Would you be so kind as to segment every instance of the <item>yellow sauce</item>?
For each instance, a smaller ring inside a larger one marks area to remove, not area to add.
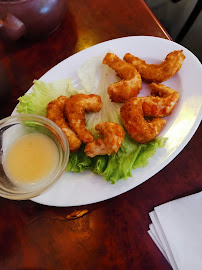
[[[53,171],[57,165],[58,160],[59,156],[56,144],[47,136],[43,134],[37,133],[33,133],[31,134],[25,135],[19,138],[13,143],[10,146],[5,152],[3,160],[3,164],[5,172],[10,180],[23,184],[34,183],[41,181],[47,178]]]

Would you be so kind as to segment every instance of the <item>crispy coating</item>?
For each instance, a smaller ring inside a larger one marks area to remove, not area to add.
[[[80,147],[81,145],[81,141],[74,132],[75,131],[72,131],[65,120],[64,113],[63,115],[65,103],[67,98],[64,96],[60,96],[55,100],[50,102],[47,106],[47,112],[46,117],[56,123],[61,129],[65,134],[67,138],[69,145],[70,151],[76,152]]]
[[[164,119],[158,118],[154,118],[150,121],[145,120],[144,118],[142,106],[142,101],[140,98],[134,97],[136,98],[132,98],[123,105],[120,112],[121,118],[126,129],[133,139],[135,141],[141,143],[146,143],[154,139],[159,133],[162,128],[166,122]]]
[[[97,95],[92,94],[88,95],[82,94],[71,95],[66,101],[65,104],[65,113],[68,120],[70,126],[76,133],[82,142],[86,143],[91,142],[95,139],[94,138],[90,131],[87,130],[85,126],[86,122],[85,115],[86,112],[98,112],[102,109],[102,104],[101,97]]]
[[[137,57],[136,57],[129,53],[125,53],[124,60],[129,63],[133,65],[137,69],[141,76],[144,81],[151,82],[160,83],[167,80],[177,73],[181,67],[185,57],[182,50],[178,51],[174,51],[168,54],[165,59],[162,63],[158,65],[152,64],[148,64],[144,61]]]
[[[109,85],[108,89],[108,93],[112,101],[118,103],[122,103],[132,97],[136,97],[139,93],[142,88],[142,82],[141,77],[136,68],[130,64],[127,63],[118,58],[115,54],[111,53],[107,53],[104,59],[103,60],[103,64],[106,64],[117,72],[117,74],[122,80],[119,82]]]
[[[151,93],[152,96],[144,97],[139,97],[142,101],[142,107],[144,116],[149,117],[164,117],[170,115],[176,105],[179,98],[179,96],[178,92],[162,84],[151,83],[150,86],[152,90]]]
[[[100,132],[100,134],[104,135],[104,138],[99,138],[94,141],[89,143],[85,146],[85,150],[84,150],[87,156],[92,157],[99,155],[110,155],[113,153],[117,153],[118,150],[123,142],[125,133],[123,127],[116,123],[110,122],[104,122],[97,124],[95,127],[96,130]]]

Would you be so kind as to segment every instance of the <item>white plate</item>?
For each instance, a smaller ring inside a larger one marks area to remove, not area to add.
[[[77,80],[76,72],[80,66],[92,57],[111,50],[121,58],[128,52],[145,60],[149,63],[159,63],[164,60],[168,53],[175,50],[182,50],[186,57],[182,66],[179,72],[165,83],[167,85],[180,92],[180,99],[172,115],[165,118],[167,122],[160,135],[167,137],[168,139],[165,147],[157,150],[156,154],[151,158],[148,165],[144,168],[140,168],[133,171],[133,177],[128,178],[126,181],[121,180],[117,183],[113,185],[107,182],[100,176],[95,175],[88,171],[81,173],[75,173],[65,172],[57,184],[48,191],[32,200],[41,204],[53,206],[71,206],[84,205],[101,201],[108,199],[123,193],[137,186],[147,180],[158,172],[176,157],[189,141],[195,132],[201,120],[201,107],[202,99],[201,95],[202,87],[202,68],[200,62],[192,53],[182,46],[171,41],[159,38],[153,37],[136,36],[117,39],[105,42],[94,46],[80,52],[66,59],[47,72],[41,79],[46,82],[49,82],[63,78],[72,77],[75,83]]]

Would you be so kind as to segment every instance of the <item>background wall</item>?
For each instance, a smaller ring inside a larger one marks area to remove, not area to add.
[[[144,0],[159,20],[170,35],[174,41],[184,25],[195,6],[198,0],[181,0],[177,2],[169,0]],[[202,63],[202,12],[201,12],[188,32],[184,38],[180,43],[182,45],[187,48],[195,54],[199,59]]]

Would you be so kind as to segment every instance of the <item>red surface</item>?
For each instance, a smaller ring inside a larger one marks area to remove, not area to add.
[[[0,269],[8,270],[13,269],[23,270],[28,269],[36,270],[55,269],[65,270],[70,269],[116,269],[167,270],[171,268],[147,233],[150,220],[148,214],[155,206],[174,199],[200,191],[202,186],[201,161],[201,149],[202,139],[200,127],[192,139],[182,152],[165,168],[146,182],[134,189],[113,199],[87,206],[66,208],[47,207],[28,201],[12,201],[0,198]],[[115,38],[136,35],[148,35],[166,38],[170,38],[155,17],[142,0],[110,0],[92,0],[80,1],[68,0],[69,7],[65,19],[58,30],[46,39],[34,42],[22,40],[12,43],[0,41],[0,101],[1,105],[0,118],[8,116],[17,104],[17,98],[22,95],[30,88],[33,80],[39,78],[52,67],[64,59],[77,52],[98,43]],[[65,221],[66,215],[80,209],[86,209],[90,212],[82,217],[75,220]]]

